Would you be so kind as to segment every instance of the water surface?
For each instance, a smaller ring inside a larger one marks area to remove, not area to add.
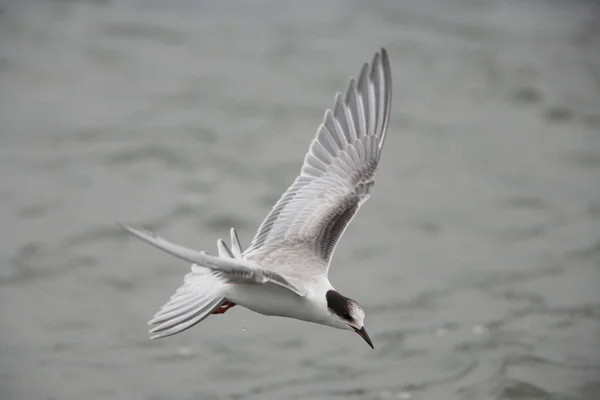
[[[0,216],[3,225],[0,249],[0,390],[2,399],[62,399],[595,399],[600,397],[600,63],[599,9],[591,1],[478,1],[456,0],[341,2],[261,2],[137,1],[14,1],[4,3],[0,19]],[[178,287],[188,266],[129,237],[114,225],[117,220],[152,228],[173,241],[214,252],[217,239],[235,225],[246,246],[264,216],[298,171],[305,151],[333,97],[381,45],[388,49],[394,70],[393,114],[374,193],[352,224],[336,251],[330,278],[338,290],[360,301],[367,310],[367,326],[376,347],[374,352],[355,334],[287,319],[264,317],[237,307],[182,334],[159,342],[148,339],[146,322]]]

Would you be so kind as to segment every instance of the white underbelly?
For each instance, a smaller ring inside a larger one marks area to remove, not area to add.
[[[288,290],[272,284],[261,285],[257,284],[237,284],[231,283],[227,291],[226,298],[230,301],[256,312],[265,315],[288,317],[314,322],[321,322],[323,318],[319,309],[309,301],[307,297],[301,297]]]

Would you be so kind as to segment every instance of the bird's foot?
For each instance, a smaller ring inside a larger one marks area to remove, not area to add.
[[[215,310],[212,314],[222,314],[226,312],[227,310],[236,305],[237,304],[227,301],[225,301],[222,305]]]

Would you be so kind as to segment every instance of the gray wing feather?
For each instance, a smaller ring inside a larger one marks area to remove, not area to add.
[[[301,296],[305,295],[304,291],[300,289],[285,278],[275,272],[264,270],[250,262],[243,260],[233,258],[233,255],[224,242],[218,240],[218,252],[226,257],[214,257],[205,252],[198,251],[191,249],[172,243],[152,232],[123,224],[118,224],[123,228],[130,233],[145,242],[180,259],[214,271],[224,276],[229,280],[236,280],[251,283],[263,284],[270,283],[283,287]]]
[[[370,65],[365,62],[357,81],[351,80],[345,95],[337,94],[332,111],[328,109],[304,159],[300,174],[275,205],[259,228],[255,237],[243,256],[249,259],[265,259],[269,253],[283,247],[303,244],[322,260],[323,271],[327,271],[334,250],[341,236],[360,207],[369,198],[374,182],[374,177],[385,138],[390,114],[392,85],[388,55],[384,48],[374,56]],[[277,265],[271,265],[270,269],[276,269]]]

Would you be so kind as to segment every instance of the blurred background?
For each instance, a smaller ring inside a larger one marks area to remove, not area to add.
[[[0,0],[0,399],[542,399],[600,399],[600,4],[573,0],[278,1],[128,0],[100,1]],[[364,304],[374,352],[355,334],[288,319],[264,317],[237,306],[224,316],[213,316],[191,330],[160,342],[148,339],[146,322],[179,286],[189,266],[126,235],[115,224],[115,220],[145,226],[174,241],[211,252],[233,225],[246,246],[267,212],[297,174],[305,152],[335,92],[345,90],[349,78],[383,45],[388,49],[393,67],[394,95],[390,128],[373,196],[362,209],[338,246],[330,278],[337,289]]]

